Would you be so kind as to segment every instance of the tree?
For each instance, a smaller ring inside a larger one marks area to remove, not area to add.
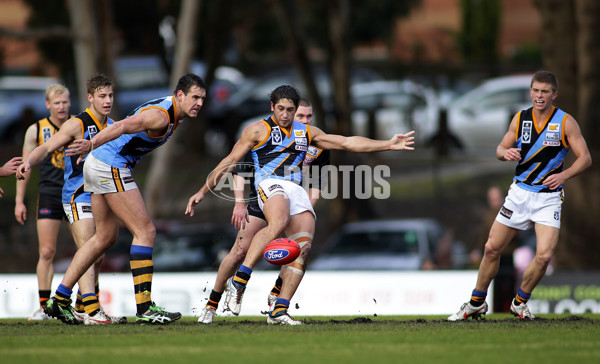
[[[495,64],[498,60],[498,52],[500,21],[501,8],[499,0],[461,0],[461,6],[463,23],[463,27],[460,38],[460,44],[463,56],[467,62],[488,63]]]
[[[600,128],[597,121],[600,117],[598,108],[595,104],[600,87],[600,71],[597,67],[600,62],[600,44],[597,35],[600,28],[600,3],[594,0],[535,0],[543,20],[542,27],[542,50],[545,68],[557,74],[560,83],[559,94],[556,104],[574,116],[580,126],[595,164],[582,174],[568,181],[565,186],[565,202],[563,206],[563,227],[557,254],[561,266],[573,268],[597,268],[600,252],[596,245],[600,238],[600,229],[598,229],[598,217],[600,213],[600,170],[597,165],[600,160]]]
[[[171,138],[173,139],[154,152],[152,163],[148,175],[148,180],[145,193],[145,199],[150,215],[157,218],[161,213],[161,209],[159,208],[165,199],[164,194],[168,178],[170,176],[175,155],[174,151],[178,146],[178,140],[181,140],[181,133],[175,133]],[[170,82],[170,89],[175,89],[178,80],[189,68],[194,51],[194,35],[193,26],[198,18],[198,13],[200,6],[200,2],[196,0],[183,0],[178,24],[177,35],[177,40],[175,48],[175,60]]]

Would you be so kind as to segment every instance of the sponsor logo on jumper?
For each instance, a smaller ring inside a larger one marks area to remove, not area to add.
[[[559,131],[560,129],[560,125],[555,123],[552,123],[548,125],[548,130],[551,131]]]

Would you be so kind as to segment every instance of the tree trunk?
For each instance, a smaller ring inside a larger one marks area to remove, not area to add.
[[[346,136],[351,135],[351,114],[352,110],[350,88],[351,43],[349,38],[350,30],[349,18],[350,10],[349,0],[332,0],[327,2],[330,49],[330,71],[332,76],[333,110],[335,121],[335,128],[334,133]],[[330,226],[336,227],[348,221],[375,217],[368,199],[358,199],[355,195],[355,173],[344,174],[338,173],[338,195],[336,199],[331,201],[329,217],[331,221]],[[348,152],[336,152],[332,157],[334,165],[343,166],[355,166],[359,164],[359,155],[352,155]],[[345,199],[342,194],[345,188],[350,190],[348,195]]]
[[[598,121],[600,117],[600,111],[597,105],[597,96],[600,91],[600,70],[598,66],[600,62],[600,40],[598,36],[600,32],[600,2],[593,0],[576,0],[574,10],[576,22],[575,27],[578,31],[576,42],[577,72],[576,80],[579,91],[577,97],[576,119],[580,126],[595,164],[583,173],[568,181],[565,188],[565,204],[563,211],[564,233],[561,240],[570,268],[580,268],[597,269],[600,258],[600,249],[596,246],[600,238],[600,230],[598,226],[600,215],[600,168],[598,164],[600,160],[600,129]]]
[[[95,20],[92,10],[92,4],[91,0],[68,0],[70,12],[71,24],[73,30],[74,40],[75,59],[77,82],[77,94],[79,103],[76,110],[83,110],[88,106],[87,99],[87,80],[98,70],[97,61],[96,45],[98,44],[95,34],[97,29]]]
[[[171,206],[165,205],[165,192],[168,181],[174,161],[181,136],[181,129],[172,134],[171,140],[154,152],[145,188],[145,199],[149,213],[154,218],[168,215]],[[200,2],[195,0],[185,0],[182,4],[180,16],[177,31],[177,40],[175,52],[175,59],[170,82],[170,89],[174,90],[178,80],[189,68],[194,50],[194,31],[197,20],[200,6]],[[182,213],[184,209],[182,205],[181,209]]]
[[[540,11],[542,21],[541,26],[541,44],[544,66],[547,70],[556,74],[559,81],[559,95],[554,104],[577,118],[577,101],[578,97],[577,70],[576,40],[578,35],[575,22],[574,5],[574,0],[536,0],[536,5]]]
[[[600,213],[600,172],[597,166],[600,156],[598,113],[596,105],[596,96],[600,90],[600,73],[596,66],[600,61],[599,47],[597,35],[600,30],[600,3],[594,0],[536,0],[536,5],[540,11],[542,22],[542,51],[544,58],[544,67],[557,75],[559,82],[559,96],[554,104],[571,114],[579,124],[593,159],[597,163],[588,170],[565,183],[565,201],[563,205],[562,227],[556,256],[558,266],[566,268],[597,268],[597,262],[600,258],[600,253],[595,244],[600,240],[600,230],[597,226]],[[564,166],[568,167],[575,158],[571,152]]]
[[[306,87],[308,96],[302,95],[311,102],[315,119],[321,123],[322,128],[325,124],[325,113],[321,97],[318,91],[308,56],[308,50],[306,44],[306,36],[297,20],[297,15],[298,10],[294,5],[292,0],[272,0],[271,3],[273,5],[275,13],[287,41],[289,48],[291,59],[299,73]]]

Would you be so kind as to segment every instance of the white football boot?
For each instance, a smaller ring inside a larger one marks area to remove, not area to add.
[[[274,317],[272,317],[270,313],[267,318],[267,323],[270,325],[303,325],[302,321],[294,320],[287,312]]]
[[[211,324],[213,321],[213,317],[216,316],[216,310],[210,307],[206,306],[202,309],[198,321],[200,323],[207,324]]]
[[[233,276],[227,280],[225,290],[226,296],[224,302],[225,306],[236,316],[240,314],[243,296],[245,291],[245,287],[237,287],[233,280]]]
[[[38,308],[38,309],[34,311],[30,317],[27,319],[30,321],[37,321],[48,320],[52,318],[46,314],[43,310],[42,308]]]
[[[511,305],[510,312],[515,316],[521,318],[519,319],[528,320],[534,320],[535,316],[531,313],[528,307],[525,303],[521,303],[520,305],[516,305],[514,298],[511,303]]]
[[[460,309],[457,313],[453,314],[446,319],[449,321],[456,321],[465,320],[470,317],[477,319],[486,314],[488,307],[487,302],[485,302],[480,306],[473,306],[469,303],[471,302],[467,302],[462,305]]]

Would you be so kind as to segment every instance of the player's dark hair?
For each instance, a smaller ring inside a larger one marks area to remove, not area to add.
[[[294,87],[287,85],[282,85],[273,90],[270,95],[270,100],[273,105],[277,104],[278,101],[282,99],[287,99],[291,100],[294,104],[296,108],[298,107],[300,96],[298,92]]]
[[[536,72],[533,77],[531,83],[532,86],[534,81],[535,82],[544,83],[550,84],[554,92],[558,91],[558,82],[556,76],[552,73],[548,71],[543,70],[539,70],[541,71]]]
[[[195,74],[189,73],[180,77],[176,86],[174,93],[175,95],[180,89],[185,94],[187,94],[193,86],[197,86],[198,88],[206,90],[207,88],[202,78]]]
[[[105,75],[100,73],[93,75],[87,82],[87,93],[93,95],[99,88],[106,87],[113,87],[113,83],[111,79]]]

